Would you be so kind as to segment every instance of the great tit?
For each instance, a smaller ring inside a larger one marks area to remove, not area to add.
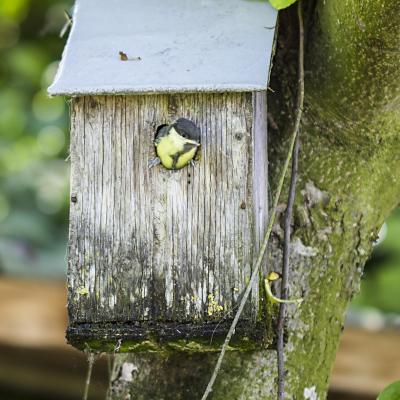
[[[154,142],[159,162],[167,169],[177,170],[182,168],[192,161],[200,145],[200,129],[190,120],[184,118],[180,118],[170,125],[162,125],[157,131]]]

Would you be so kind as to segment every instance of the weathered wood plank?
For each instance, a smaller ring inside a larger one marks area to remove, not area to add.
[[[87,97],[73,99],[71,117],[71,197],[77,201],[71,202],[69,258],[69,312],[71,325],[114,322],[129,323],[217,323],[227,313],[228,320],[250,277],[253,258],[261,238],[267,215],[267,179],[265,94],[232,93],[228,94],[199,94]],[[154,155],[153,139],[157,126],[172,121],[179,117],[184,117],[194,121],[201,128],[201,144],[200,157],[196,164],[178,171],[169,171],[160,166],[148,169],[148,162]],[[244,320],[255,322],[258,314],[258,290],[257,286],[243,316]],[[253,119],[253,109],[260,114]]]

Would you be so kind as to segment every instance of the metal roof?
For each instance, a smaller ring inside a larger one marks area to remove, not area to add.
[[[215,91],[254,91],[266,89],[277,13],[266,0],[76,0],[72,28],[56,78],[48,90],[51,95],[109,94]],[[119,52],[125,53],[129,60],[122,61]]]

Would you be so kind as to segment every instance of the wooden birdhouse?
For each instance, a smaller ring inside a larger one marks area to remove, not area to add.
[[[106,350],[118,349],[129,351],[178,343],[182,347],[197,344],[211,346],[226,333],[251,274],[252,268],[267,222],[267,126],[266,93],[276,14],[266,1],[232,0],[199,1],[157,0],[120,0],[116,1],[80,0],[75,7],[72,30],[55,81],[48,91],[52,95],[71,96],[71,196],[68,268],[68,300],[69,322],[67,336],[71,344],[81,348],[85,346]],[[161,164],[149,169],[149,163],[156,155],[154,140],[158,128],[172,124],[180,118],[192,121],[200,131],[200,144],[194,162],[176,170],[166,168]],[[262,293],[256,284],[237,328],[234,344],[254,341],[264,329],[259,319],[263,312]]]

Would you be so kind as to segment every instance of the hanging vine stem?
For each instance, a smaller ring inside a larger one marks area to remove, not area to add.
[[[291,178],[284,223],[284,238],[283,257],[282,274],[281,293],[280,297],[284,300],[287,299],[290,268],[290,254],[291,226],[294,202],[295,198],[298,168],[299,138],[299,131],[304,99],[304,26],[302,12],[301,1],[298,1],[298,8],[299,34],[299,52],[298,67],[299,83],[297,101],[297,108],[296,119],[294,129],[296,133],[296,138],[292,156]],[[280,303],[277,327],[277,356],[278,378],[278,383],[277,400],[283,400],[285,396],[285,385],[286,377],[284,347],[284,330],[286,310],[286,302]]]
[[[93,366],[95,362],[96,358],[96,354],[92,352],[89,347],[88,348],[85,352],[87,353],[88,367],[88,369],[85,384],[82,400],[87,400],[88,398],[89,391],[92,375]]]
[[[222,362],[231,339],[235,331],[236,327],[252,288],[256,281],[268,244],[277,213],[277,207],[287,171],[296,146],[298,134],[302,113],[304,98],[304,35],[303,20],[301,6],[301,0],[298,1],[298,13],[300,30],[299,61],[299,85],[296,112],[296,116],[294,128],[290,140],[288,153],[279,179],[277,189],[274,200],[271,214],[263,242],[258,254],[257,259],[248,286],[247,286],[226,337],[223,344],[212,375],[203,395],[201,400],[206,400],[211,392],[216,379],[221,368]]]
[[[107,400],[110,396],[112,388],[112,376],[115,364],[115,354],[119,352],[122,345],[122,339],[118,339],[116,344],[115,344],[113,352],[107,354],[108,375],[108,385],[106,398]]]

